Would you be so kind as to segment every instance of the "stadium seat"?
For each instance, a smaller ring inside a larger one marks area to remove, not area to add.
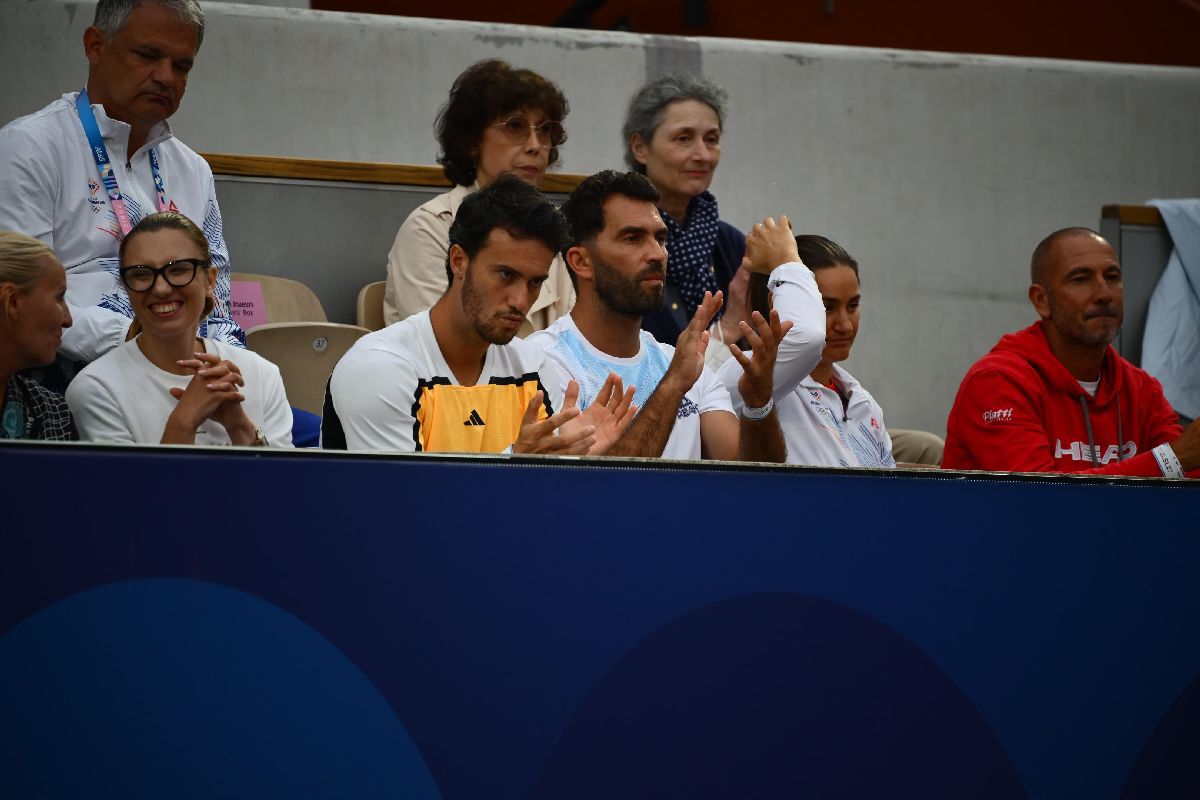
[[[358,339],[371,331],[363,327],[327,322],[274,322],[252,328],[247,334],[247,347],[279,366],[290,406],[321,415],[326,381],[340,358]]]
[[[360,291],[357,298],[357,325],[372,331],[379,330],[385,327],[383,315],[383,301],[386,281],[377,281],[365,285]]]
[[[233,285],[234,317],[240,321],[240,309],[236,303],[254,299],[252,295],[242,294],[237,284],[258,284],[266,307],[265,319],[257,324],[269,324],[285,322],[326,322],[327,317],[320,301],[312,289],[303,283],[283,277],[237,272],[231,274]]]

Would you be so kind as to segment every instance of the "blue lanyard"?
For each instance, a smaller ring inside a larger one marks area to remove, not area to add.
[[[78,115],[85,133],[101,179],[120,227],[123,239],[130,232],[132,226],[124,198],[116,179],[112,165],[85,88],[78,93],[75,103]],[[151,148],[148,152],[152,175],[157,192],[158,210],[165,211],[169,210],[159,164],[155,150]]]

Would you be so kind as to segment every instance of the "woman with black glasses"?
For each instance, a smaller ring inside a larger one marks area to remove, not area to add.
[[[67,400],[82,438],[89,441],[291,447],[292,417],[278,368],[255,353],[196,335],[200,324],[212,312],[216,270],[211,266],[208,242],[193,222],[176,212],[158,212],[145,218],[121,241],[119,278],[128,292],[135,320],[126,343],[89,364],[68,387]]]
[[[506,172],[538,187],[548,167],[558,163],[560,146],[567,140],[562,123],[570,107],[558,86],[531,70],[515,69],[502,60],[485,60],[470,67],[457,78],[436,120],[435,131],[441,151],[438,161],[454,188],[417,207],[401,225],[388,258],[383,320],[389,325],[431,307],[446,291],[449,280],[447,262],[449,230],[461,202],[468,194]],[[523,337],[567,314],[574,302],[574,292],[562,258],[556,255],[549,275],[517,335]]]

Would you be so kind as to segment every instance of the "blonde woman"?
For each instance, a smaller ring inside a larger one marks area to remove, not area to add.
[[[0,231],[0,439],[73,440],[78,436],[63,397],[17,374],[21,370],[51,364],[62,339],[62,331],[72,325],[72,319],[65,300],[66,276],[63,266],[44,243],[20,233]]]

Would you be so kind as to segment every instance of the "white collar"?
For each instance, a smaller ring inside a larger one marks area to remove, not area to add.
[[[102,104],[92,103],[92,108],[96,118],[97,125],[106,144],[110,142],[114,145],[118,145],[123,153],[127,147],[131,130],[130,124],[109,117]],[[167,119],[159,123],[152,127],[143,148],[156,146],[174,136]],[[74,111],[77,92],[63,94],[63,99],[67,101]]]

